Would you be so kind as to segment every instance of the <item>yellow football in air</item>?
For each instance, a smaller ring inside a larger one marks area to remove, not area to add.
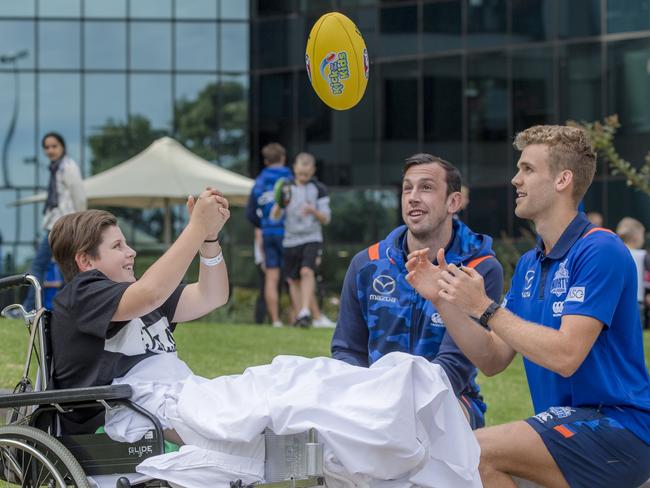
[[[330,107],[337,110],[345,110],[355,106],[362,98],[367,85],[369,73],[369,61],[366,45],[356,25],[346,16],[337,12],[325,13],[312,27],[307,43],[305,59],[307,72],[313,88],[321,100]]]

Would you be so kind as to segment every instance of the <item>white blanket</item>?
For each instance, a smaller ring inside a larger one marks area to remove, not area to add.
[[[479,447],[463,415],[444,371],[422,358],[400,353],[391,353],[367,368],[355,367],[333,359],[279,356],[269,365],[248,368],[242,375],[226,376],[210,380],[196,376],[174,355],[161,355],[146,360],[115,383],[130,383],[134,390],[133,401],[156,413],[165,428],[175,428],[187,445],[179,452],[149,458],[138,466],[138,471],[183,487],[228,486],[228,482],[239,478],[248,483],[263,479],[264,443],[260,434],[267,426],[277,434],[293,434],[315,428],[324,447],[326,482],[330,488],[349,486],[398,488],[411,486],[472,488],[481,486],[478,474]],[[106,429],[113,439],[133,441],[150,428],[137,417],[121,410],[108,415]],[[163,373],[166,381],[158,380]]]

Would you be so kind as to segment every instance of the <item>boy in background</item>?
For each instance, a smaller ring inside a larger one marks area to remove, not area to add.
[[[284,210],[276,203],[271,212],[272,219],[285,218],[283,243],[284,263],[284,270],[289,286],[292,301],[297,310],[294,325],[302,327],[312,326],[312,316],[309,305],[313,306],[315,289],[315,273],[322,254],[322,225],[327,225],[331,217],[328,192],[325,186],[314,178],[316,163],[313,155],[304,152],[297,155],[293,166],[294,176],[291,186],[291,199]]]

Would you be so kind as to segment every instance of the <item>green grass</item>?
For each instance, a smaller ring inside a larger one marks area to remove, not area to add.
[[[188,363],[195,373],[207,377],[241,373],[248,366],[266,364],[279,354],[299,355],[307,357],[328,356],[332,329],[301,329],[287,328],[277,329],[266,326],[248,325],[232,325],[195,322],[180,325],[175,333],[180,357]],[[490,378],[480,375],[479,382],[489,407],[487,421],[489,426],[527,417],[533,413],[521,358],[517,357],[505,372]],[[21,376],[27,340],[26,328],[19,322],[3,319],[0,324],[0,388],[12,388]],[[644,340],[646,363],[650,362],[650,331],[644,331]]]

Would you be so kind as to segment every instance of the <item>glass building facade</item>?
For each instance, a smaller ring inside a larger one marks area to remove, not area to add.
[[[615,141],[622,157],[639,165],[650,148],[650,0],[0,0],[0,129],[2,168],[0,187],[0,212],[4,273],[13,265],[20,271],[31,256],[40,225],[42,206],[9,207],[9,203],[43,188],[49,176],[39,140],[46,131],[59,131],[67,140],[69,153],[89,176],[133,155],[162,135],[170,135],[210,161],[252,176],[261,170],[260,147],[274,140],[286,145],[291,160],[298,151],[311,151],[318,159],[318,175],[331,189],[333,218],[326,231],[326,262],[333,263],[328,279],[340,283],[351,255],[400,224],[399,189],[403,159],[416,152],[430,152],[458,164],[472,192],[467,218],[472,229],[494,235],[518,236],[525,223],[514,217],[514,192],[509,182],[514,173],[517,156],[511,145],[514,133],[534,124],[561,123],[569,119],[592,121],[617,112],[622,125]],[[304,70],[304,50],[309,30],[321,14],[338,9],[355,21],[367,43],[371,62],[369,86],[359,105],[344,112],[331,111],[315,96]],[[612,174],[601,162],[595,182],[585,199],[586,209],[603,212],[609,228],[627,214],[649,224],[648,196],[628,189],[623,178]],[[236,214],[228,226],[239,230],[242,259],[250,264],[251,228]],[[153,232],[161,215],[153,212],[139,222]]]
[[[394,225],[397,221],[395,208],[403,160],[415,152],[431,152],[457,164],[472,191],[467,220],[473,229],[498,237],[502,234],[517,236],[526,224],[514,217],[514,191],[510,183],[518,157],[511,144],[515,133],[534,124],[560,124],[570,119],[592,121],[617,112],[622,125],[615,142],[622,157],[638,165],[650,149],[650,2],[646,0],[407,0],[270,1],[258,0],[251,9],[251,149],[253,157],[268,141],[277,140],[287,145],[291,154],[304,150],[314,153],[320,161],[319,175],[334,191],[346,189],[369,189],[371,199],[382,193],[390,204],[385,220]],[[311,89],[304,68],[304,44],[313,23],[322,13],[336,8],[354,20],[366,40],[371,63],[369,85],[360,105],[342,113],[326,109]],[[628,189],[621,176],[613,176],[601,163],[595,183],[585,199],[586,210],[601,211],[612,228],[622,216],[631,215],[649,224],[650,210],[648,196]],[[370,222],[364,215],[355,229],[374,226],[380,239],[384,225]],[[350,238],[349,228],[340,236],[330,234],[332,238]]]
[[[0,197],[3,271],[22,270],[34,251],[34,240],[40,230],[42,205],[27,205],[16,208],[7,204],[44,188],[49,178],[48,163],[40,147],[42,135],[49,131],[60,132],[66,140],[68,154],[79,163],[86,177],[129,158],[163,135],[173,136],[203,157],[218,164],[244,172],[248,170],[249,7],[246,1],[230,0],[0,0],[0,137],[4,151]],[[151,232],[160,224],[160,212],[151,212],[138,220]]]

